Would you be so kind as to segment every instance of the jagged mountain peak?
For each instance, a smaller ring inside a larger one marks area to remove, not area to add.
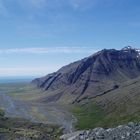
[[[123,50],[133,50],[135,49],[131,46],[125,46],[125,47],[121,49]]]
[[[93,54],[93,55],[90,56],[92,57],[97,56],[97,57],[101,55],[108,54],[116,54],[114,53],[121,55],[126,55],[132,53],[136,53],[134,54],[140,53],[140,50],[132,47],[131,46],[127,46],[119,50],[113,49],[104,49],[100,51],[98,51],[98,52]]]
[[[130,46],[125,46],[127,47],[124,47],[121,51],[128,53],[128,52],[131,53],[140,54],[140,49],[137,49]]]

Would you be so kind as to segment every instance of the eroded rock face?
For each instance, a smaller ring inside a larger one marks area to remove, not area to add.
[[[56,100],[55,96],[62,95],[57,98],[59,100],[65,96],[69,96],[73,97],[73,102],[76,102],[85,97],[93,97],[97,95],[103,94],[105,92],[112,90],[115,86],[119,86],[120,83],[137,77],[140,76],[140,59],[139,50],[134,49],[130,47],[126,47],[121,50],[117,50],[113,49],[107,50],[105,49],[96,53],[91,56],[70,64],[62,68],[56,72],[48,75],[44,77],[33,80],[32,83],[36,84],[39,88],[41,88],[46,91],[54,93],[52,95],[51,102],[53,98]]]
[[[140,123],[135,123],[131,122],[126,125],[121,125],[115,128],[104,129],[102,128],[96,128],[92,130],[79,131],[72,134],[65,135],[61,136],[60,140],[139,140],[140,138]]]

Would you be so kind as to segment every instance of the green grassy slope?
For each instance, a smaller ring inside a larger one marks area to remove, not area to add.
[[[116,112],[108,114],[101,108],[94,104],[89,104],[91,105],[88,105],[80,107],[81,106],[77,107],[77,106],[73,108],[73,113],[77,119],[77,121],[76,126],[75,124],[76,129],[80,130],[85,129],[92,129],[96,127],[105,127],[103,128],[113,127],[117,126],[121,124],[125,124],[132,121],[135,122],[139,122],[140,120],[140,112],[137,112],[133,114],[128,114],[124,111],[125,112]]]
[[[95,98],[81,101],[79,104],[74,106],[72,111],[75,116],[77,117],[78,121],[76,125],[76,128],[79,129],[86,129],[98,127],[112,127],[132,121],[136,122],[140,121],[140,78],[137,78],[130,81],[126,82],[121,85],[119,85],[119,88],[113,91],[107,93],[101,96],[99,96]]]
[[[103,110],[99,108],[99,107],[94,104],[89,104],[91,105],[87,105],[83,107],[81,106],[76,106],[73,108],[73,112],[77,119],[78,120],[76,126],[74,126],[78,129],[86,129],[93,128],[99,126],[99,123],[103,120],[104,116]]]

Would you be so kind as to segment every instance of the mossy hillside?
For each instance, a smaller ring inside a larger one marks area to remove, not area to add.
[[[38,123],[33,123],[27,120],[19,118],[10,118],[4,117],[3,112],[2,110],[2,115],[0,117],[0,138],[4,140],[10,140],[19,139],[24,140],[22,139],[35,140],[42,140],[46,139],[51,140],[58,140],[60,136],[61,134],[62,136],[62,131],[59,127],[59,126],[54,125],[50,125]]]
[[[136,112],[132,114],[128,114],[124,111],[125,109],[126,108],[122,106],[119,111],[109,113],[109,114],[105,112],[102,108],[98,106],[94,103],[92,103],[82,106],[78,105],[73,107],[72,111],[76,118],[77,118],[77,122],[75,126],[77,130],[88,129],[92,129],[96,127],[105,127],[103,128],[115,127],[122,124],[125,124],[132,121],[135,122],[139,122],[140,120],[140,113]]]
[[[96,127],[101,121],[102,119],[103,121],[104,114],[102,110],[97,106],[95,104],[91,104],[87,106],[75,106],[73,109],[73,113],[77,119],[77,124],[74,126],[78,129],[88,129]]]
[[[3,117],[5,114],[4,110],[0,109],[0,117]]]

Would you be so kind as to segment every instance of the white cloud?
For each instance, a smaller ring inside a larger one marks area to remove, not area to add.
[[[29,7],[29,9],[36,10],[40,10],[44,9],[47,10],[54,9],[52,10],[57,9],[59,9],[67,6],[71,6],[71,7],[79,9],[78,8],[90,7],[94,5],[99,1],[101,0],[14,0],[11,2],[11,0],[0,0],[0,9],[2,9],[4,11],[10,10],[10,7],[7,7],[7,9],[5,4],[9,3],[16,3],[20,8],[24,8],[26,11]]]
[[[45,5],[46,7],[47,1],[48,0],[23,0],[25,1],[21,0],[19,2],[19,3],[22,7],[23,6],[31,8],[39,9],[44,7]]]
[[[55,71],[60,68],[60,66],[55,65],[51,67],[38,67],[40,68],[36,67],[25,67],[15,68],[11,67],[5,68],[0,68],[0,75],[1,77],[4,76],[2,77],[7,76],[5,77],[10,76],[29,76],[34,75],[32,76],[36,75],[34,76],[39,76],[43,75],[42,76],[52,72]]]
[[[69,0],[71,4],[73,7],[73,8],[78,9],[87,9],[92,7],[97,4],[97,2],[100,0],[96,1],[98,0]]]
[[[38,61],[35,65],[34,61],[36,60],[30,60],[34,62],[32,64],[27,62],[27,63],[25,62],[21,65],[22,62],[19,60],[17,59],[19,58],[14,55],[24,55],[30,54],[31,58],[33,54],[34,55],[39,55],[40,58],[40,54],[46,55],[48,54],[52,54],[55,56],[59,57],[59,56],[64,54],[68,54],[72,55],[73,53],[78,54],[87,55],[92,54],[96,51],[95,50],[94,48],[82,47],[61,47],[43,48],[37,47],[39,48],[13,48],[5,49],[0,48],[0,56],[8,58],[8,61],[12,63],[7,63],[7,61],[4,62],[2,59],[4,63],[3,67],[1,64],[0,72],[0,76],[6,77],[9,76],[28,76],[33,75],[38,76],[42,76],[56,71],[67,63],[67,61],[61,62],[57,62],[53,63],[54,59],[52,62],[52,63],[47,62],[47,58],[45,65],[40,59],[39,66],[38,65]],[[13,61],[17,61],[15,65],[14,63],[12,66]],[[25,59],[25,61],[28,61],[26,58]],[[14,60],[12,56],[13,54],[14,58]],[[9,59],[9,55],[10,57],[12,59]],[[87,53],[89,54],[86,54]]]
[[[8,15],[9,17],[17,14],[13,9],[13,7],[10,7],[15,5],[18,6],[21,10],[21,11],[25,12],[26,16],[28,16],[30,17],[42,14],[44,15],[49,13],[49,11],[56,10],[58,12],[65,8],[70,7],[77,10],[86,10],[91,8],[95,6],[97,6],[97,4],[101,4],[101,2],[109,3],[112,1],[110,0],[11,0],[0,0],[0,15],[6,16]],[[50,12],[50,16],[52,13],[53,12]],[[115,0],[111,0],[113,1]],[[16,6],[15,8],[17,8]],[[12,4],[9,4],[10,3]]]
[[[25,54],[48,54],[53,53],[51,54],[56,53],[66,53],[64,54],[69,53],[93,53],[97,51],[98,50],[93,49],[95,48],[83,47],[59,47],[45,48],[46,47],[42,48],[38,47],[40,48],[14,48],[4,49],[0,49],[0,54],[13,54],[17,53],[18,55],[18,53],[22,54],[20,53]]]
[[[39,8],[43,6],[44,6],[44,3],[45,5],[47,0],[28,0],[33,7]]]

